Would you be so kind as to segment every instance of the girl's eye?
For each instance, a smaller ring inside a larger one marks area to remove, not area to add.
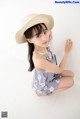
[[[43,33],[46,34],[48,30],[44,30]]]
[[[44,33],[45,35],[47,32],[47,30],[45,30]]]
[[[40,37],[40,34],[37,34],[36,36],[37,38]]]
[[[40,38],[42,34],[46,34],[48,30],[44,30],[43,32],[36,34],[36,38]]]

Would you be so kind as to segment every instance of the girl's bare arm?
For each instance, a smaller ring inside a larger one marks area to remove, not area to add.
[[[43,57],[39,56],[38,54],[33,58],[34,64],[36,69],[40,70],[41,69],[49,71],[47,72],[58,73],[62,73],[65,67],[66,62],[68,57],[68,55],[71,49],[72,45],[72,41],[71,40],[67,40],[66,44],[65,45],[65,53],[61,62],[59,66],[52,63],[47,60]]]
[[[71,39],[69,39],[66,41],[65,48],[64,52],[65,50],[65,52],[62,60],[59,66],[60,68],[61,66],[63,70],[64,69],[67,59],[68,56],[71,50],[72,46],[73,43],[72,43]]]

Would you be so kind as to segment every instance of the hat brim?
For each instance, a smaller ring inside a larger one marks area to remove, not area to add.
[[[27,42],[27,40],[24,35],[24,32],[31,27],[37,24],[42,23],[43,23],[47,26],[48,30],[51,30],[52,29],[54,25],[54,21],[52,17],[52,16],[44,14],[41,14],[37,15],[31,19],[31,20],[26,23],[25,21],[25,23],[16,34],[16,42],[18,43],[22,43]]]

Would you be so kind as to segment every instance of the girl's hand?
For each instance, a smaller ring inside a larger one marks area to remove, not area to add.
[[[66,43],[65,44],[65,54],[69,54],[69,53],[71,50],[73,44],[71,39],[67,39]]]

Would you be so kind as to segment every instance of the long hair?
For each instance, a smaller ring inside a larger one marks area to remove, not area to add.
[[[25,37],[28,39],[32,38],[33,36],[33,30],[35,30],[35,32],[39,35],[42,31],[44,28],[45,27],[47,29],[46,25],[43,23],[39,24],[38,24],[31,27],[24,32]],[[28,70],[28,71],[32,71],[34,68],[34,64],[32,59],[34,48],[34,44],[33,43],[29,43],[28,41],[28,59],[30,66]]]

